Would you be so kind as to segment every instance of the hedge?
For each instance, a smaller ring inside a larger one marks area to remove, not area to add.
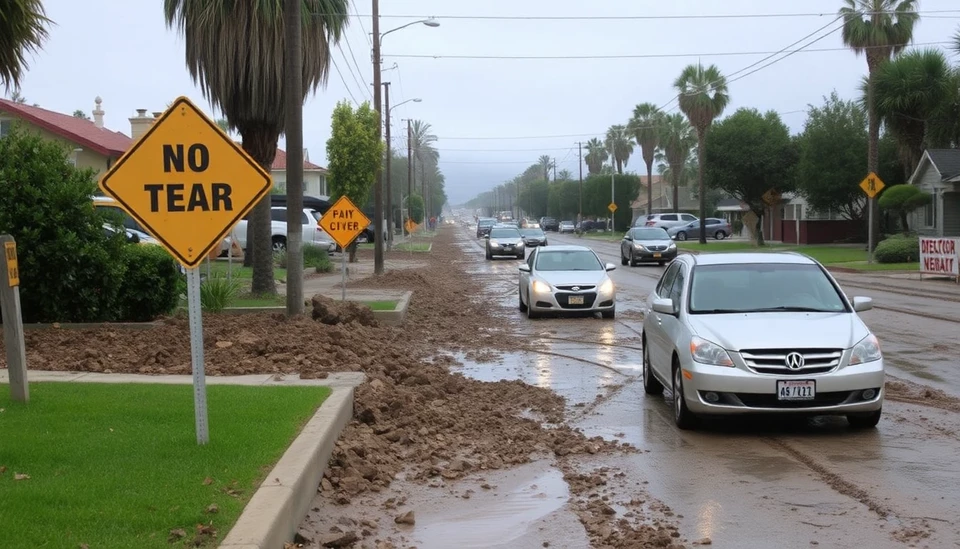
[[[879,263],[906,263],[919,261],[920,250],[919,249],[919,237],[906,235],[897,235],[888,238],[878,243],[875,249],[874,256]]]

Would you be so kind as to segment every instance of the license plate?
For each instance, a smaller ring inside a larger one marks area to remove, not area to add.
[[[654,253],[653,256],[654,258],[658,258],[662,257],[662,254],[660,253]]]
[[[785,401],[797,401],[814,400],[816,395],[816,380],[777,380],[777,392],[778,400]]]
[[[573,305],[583,305],[584,303],[584,297],[582,296],[569,296],[568,300],[568,304]]]
[[[512,251],[513,247],[514,246],[505,246],[503,247],[505,251]]]

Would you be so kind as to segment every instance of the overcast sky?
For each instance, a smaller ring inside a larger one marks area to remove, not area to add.
[[[390,34],[383,41],[383,67],[399,66],[384,73],[394,104],[421,97],[422,103],[408,102],[393,112],[393,146],[405,150],[406,117],[432,123],[451,202],[460,202],[515,176],[544,153],[557,158],[558,168],[578,173],[577,142],[601,136],[611,124],[626,122],[635,104],[648,101],[664,106],[674,95],[671,84],[685,65],[701,60],[740,80],[730,83],[730,113],[741,106],[778,110],[794,132],[802,131],[807,105],[836,89],[843,97],[854,97],[867,62],[842,48],[837,22],[789,49],[794,49],[827,34],[808,49],[837,49],[841,51],[802,51],[747,76],[737,72],[829,24],[842,4],[839,0],[776,1],[770,0],[679,0],[671,3],[646,0],[603,0],[593,3],[569,0],[490,0],[482,3],[441,0],[381,0],[381,33],[428,16],[437,16],[440,28],[414,25]],[[59,112],[92,111],[96,95],[102,96],[107,127],[130,134],[128,119],[139,108],[157,111],[182,94],[209,108],[184,67],[184,42],[164,24],[161,0],[43,0],[50,18],[57,22],[44,49],[31,62],[21,92],[31,102]],[[304,141],[312,161],[324,166],[331,111],[339,99],[371,99],[370,3],[362,2],[350,6],[355,15],[338,50],[328,86],[309,98],[304,109]],[[920,0],[921,21],[914,34],[915,44],[946,42],[960,25],[958,0]],[[442,56],[592,56],[648,56],[613,59],[461,59]],[[685,15],[777,14],[823,14],[798,17],[670,18]],[[622,17],[634,19],[543,20],[524,16]],[[640,157],[630,159],[627,170],[644,171]],[[469,16],[515,16],[513,20],[488,20]],[[717,55],[747,52],[751,55]]]

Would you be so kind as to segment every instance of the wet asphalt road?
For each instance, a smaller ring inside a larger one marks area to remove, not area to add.
[[[464,230],[459,260],[504,321],[490,330],[511,335],[536,351],[519,351],[493,363],[465,363],[462,373],[485,380],[516,379],[551,388],[568,399],[572,420],[587,433],[634,443],[644,452],[632,455],[583,458],[578,465],[585,470],[607,465],[629,472],[644,493],[668,506],[679,518],[682,533],[691,541],[708,537],[715,547],[753,548],[786,547],[960,547],[960,492],[956,488],[960,472],[960,413],[887,400],[878,430],[852,432],[842,417],[807,420],[717,420],[696,432],[681,432],[673,426],[671,409],[666,398],[645,396],[640,382],[641,366],[640,337],[642,305],[663,270],[659,267],[620,267],[617,243],[550,235],[551,242],[591,245],[605,260],[619,265],[611,275],[618,289],[618,319],[568,318],[529,321],[517,311],[517,260],[484,261],[480,243]],[[946,344],[960,332],[960,302],[923,288],[909,296],[883,291],[881,285],[843,278],[864,287],[844,287],[849,295],[867,295],[886,308],[867,312],[862,317],[883,342],[891,374],[960,395],[960,363],[955,345]],[[502,513],[507,498],[492,498],[488,507],[476,499],[459,504],[454,500],[417,514],[419,523],[442,525],[443,536],[425,529],[409,539],[420,547],[469,546],[471,525],[457,520],[458,510],[477,527],[489,533],[491,528],[510,533],[485,538],[484,547],[535,547],[548,540],[553,547],[582,546],[563,504],[566,490],[547,460],[522,473],[537,490],[539,504],[522,506],[523,512]],[[934,314],[936,319],[913,315],[910,311]],[[628,488],[617,496],[626,500],[633,496]],[[522,501],[523,482],[514,497]]]

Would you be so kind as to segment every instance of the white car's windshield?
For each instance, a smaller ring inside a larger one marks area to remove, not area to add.
[[[490,233],[490,239],[520,239],[520,234],[519,230],[515,229],[503,228],[494,228]]]
[[[536,269],[540,271],[599,271],[605,269],[593,252],[586,250],[566,250],[564,251],[558,251],[542,252],[538,254],[536,265]]]
[[[672,240],[664,229],[660,228],[636,228],[631,230],[631,235],[634,240]]]
[[[817,265],[803,264],[737,264],[733,265],[699,265],[693,270],[688,311],[693,314],[720,314],[729,313],[794,311],[799,312],[843,312],[848,310],[838,291]]]

